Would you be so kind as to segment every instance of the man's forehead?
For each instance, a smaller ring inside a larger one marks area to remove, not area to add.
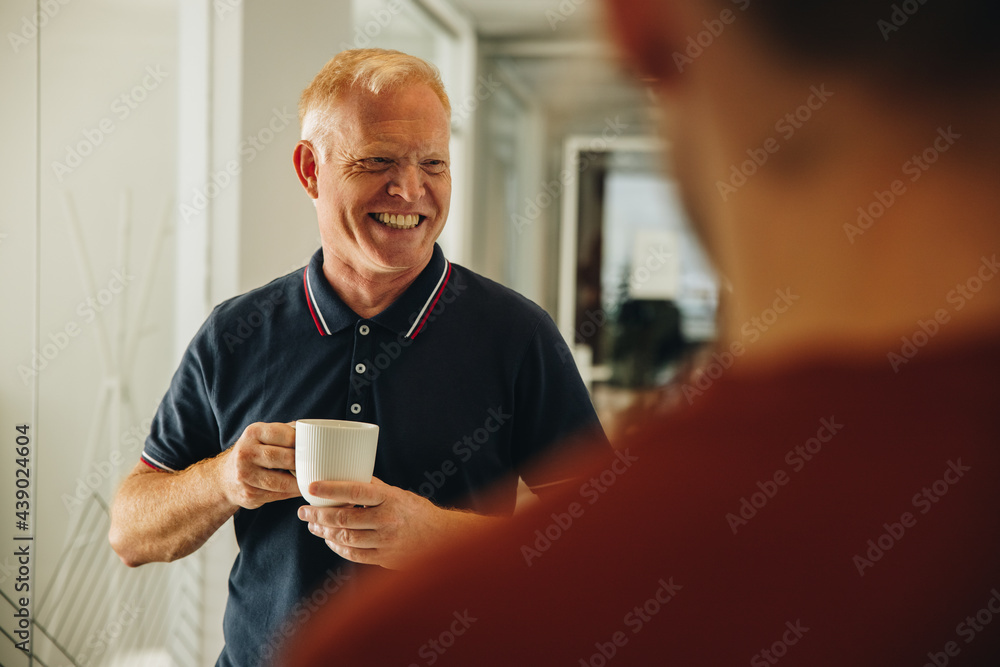
[[[447,115],[441,101],[433,90],[425,84],[410,84],[383,90],[377,93],[362,89],[354,89],[347,93],[337,107],[348,114],[364,117],[368,122],[401,121],[432,121],[443,120],[447,125]]]
[[[438,133],[423,134],[407,133],[382,133],[375,136],[369,134],[356,143],[356,150],[365,154],[378,155],[390,155],[417,152],[422,154],[447,155],[449,146],[449,135]]]

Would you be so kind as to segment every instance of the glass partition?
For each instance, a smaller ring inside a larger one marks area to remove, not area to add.
[[[675,179],[663,170],[662,143],[651,137],[628,137],[611,141],[598,137],[576,136],[565,142],[564,165],[570,176],[562,200],[559,325],[592,392],[596,406],[612,442],[628,425],[632,407],[676,402],[675,391],[661,392],[693,369],[694,352],[715,338],[719,282],[683,206]]]

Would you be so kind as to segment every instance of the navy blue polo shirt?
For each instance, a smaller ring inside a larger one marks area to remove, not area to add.
[[[501,493],[502,511],[511,512],[516,499],[516,471],[531,487],[553,482],[529,464],[543,453],[550,453],[567,437],[584,431],[599,435],[594,446],[607,446],[588,394],[562,338],[550,317],[538,306],[505,287],[447,261],[437,245],[430,262],[413,283],[389,308],[369,319],[361,318],[343,303],[322,274],[322,251],[317,251],[308,266],[216,307],[190,344],[157,411],[141,458],[160,470],[178,471],[233,446],[248,424],[312,418],[348,419],[379,424],[380,431],[374,475],[389,484],[414,491],[442,506],[481,511]],[[224,628],[227,642],[217,665],[256,665],[267,659],[315,605],[310,597],[325,580],[325,592],[335,593],[353,565],[338,557],[295,516],[302,499],[294,498],[235,513],[235,530],[240,550],[231,572]]]

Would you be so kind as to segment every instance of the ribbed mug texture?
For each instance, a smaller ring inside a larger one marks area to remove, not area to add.
[[[300,492],[310,504],[318,506],[333,506],[335,502],[307,494],[308,485],[314,481],[325,480],[370,482],[374,468],[378,435],[378,425],[340,420],[298,420],[296,424],[296,442],[295,446],[296,476]]]

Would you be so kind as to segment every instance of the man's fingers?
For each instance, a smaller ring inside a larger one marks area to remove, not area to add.
[[[243,496],[244,501],[258,506],[264,503],[301,496],[295,480],[289,473],[276,471],[264,471],[258,469],[257,473],[250,477],[242,479],[239,493]],[[241,501],[240,505],[246,506]]]
[[[265,471],[261,474],[256,476],[252,482],[243,479],[230,496],[233,503],[248,509],[255,509],[267,503],[289,499],[301,496],[293,477],[289,473],[274,471]]]
[[[330,540],[326,540],[327,546],[336,553],[347,560],[358,563],[365,564],[379,565],[380,558],[378,549],[367,549],[351,547],[346,547]]]
[[[295,453],[294,449],[281,446],[262,445],[258,447],[255,453],[255,463],[262,468],[277,470],[295,470]]]
[[[246,428],[243,435],[247,438],[262,444],[267,445],[290,448],[294,447],[295,439],[295,428],[286,423],[267,423],[259,422],[250,425]]]
[[[368,508],[340,507],[317,507],[309,505],[302,505],[298,511],[298,516],[301,520],[320,525],[333,529],[348,529],[358,531],[366,530],[373,531],[381,527],[378,522],[375,510]]]
[[[386,498],[385,493],[374,483],[347,482],[341,481],[317,481],[311,483],[309,487],[309,493],[319,497],[350,505],[362,505],[368,507],[382,504]]]
[[[233,456],[235,456],[236,466],[239,476],[249,483],[254,483],[253,479],[263,471],[276,470],[288,471],[295,468],[295,456],[294,449],[289,448],[251,443],[245,444],[239,443],[234,449]]]
[[[266,491],[280,493],[291,493],[296,496],[301,495],[299,491],[296,479],[289,473],[284,471],[268,470],[260,470],[255,480],[251,485],[259,489]]]
[[[333,542],[341,546],[362,549],[371,549],[383,546],[382,539],[375,530],[357,530],[333,527],[314,522],[309,522],[306,527],[313,534],[327,541]]]

